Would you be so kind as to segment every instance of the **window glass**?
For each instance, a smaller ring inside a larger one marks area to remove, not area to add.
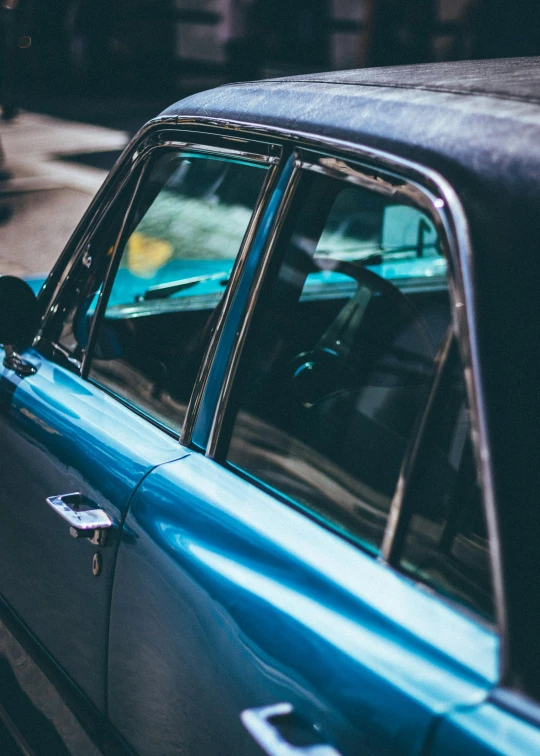
[[[471,423],[462,368],[454,345],[451,368],[447,370],[433,410],[419,460],[407,496],[412,512],[401,560],[401,567],[416,578],[475,610],[489,619],[493,619],[492,589],[487,530],[471,440]]]
[[[450,320],[445,261],[440,252],[438,238],[431,220],[418,209],[394,202],[391,198],[318,174],[306,172],[290,216],[292,220],[277,248],[269,281],[242,358],[236,393],[236,412],[227,462],[370,549],[376,550],[380,545],[401,466],[426,400],[432,380],[434,360]]]
[[[53,308],[47,328],[47,339],[54,344],[60,346],[64,355],[80,362],[87,346],[91,325],[104,277],[111,261],[111,255],[127,208],[128,190],[122,199],[97,229],[66,280],[58,304]],[[134,181],[130,186],[134,190]]]
[[[218,308],[266,176],[266,167],[229,159],[186,152],[166,152],[156,160],[146,181],[131,224],[131,231],[121,255],[103,320],[100,325],[90,372],[92,378],[143,411],[176,430],[181,427],[189,399],[210,333],[214,327]]]

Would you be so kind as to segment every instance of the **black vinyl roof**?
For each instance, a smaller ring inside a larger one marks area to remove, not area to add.
[[[526,184],[532,190],[540,177],[540,57],[483,61],[468,61],[323,73],[227,85],[188,97],[163,112],[168,115],[199,115],[278,127],[352,141],[393,152],[446,172],[452,168],[464,171],[467,181],[474,175],[493,184],[502,173],[506,180],[518,182],[520,194]]]
[[[429,90],[436,92],[446,92],[458,94],[486,95],[498,98],[540,103],[540,57],[519,58],[476,61],[463,61],[420,65],[350,70],[292,77],[288,81],[305,81],[363,86],[381,86],[397,88]]]

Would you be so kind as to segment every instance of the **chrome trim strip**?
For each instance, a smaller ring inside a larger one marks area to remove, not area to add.
[[[245,234],[231,273],[230,279],[223,296],[221,310],[208,346],[204,355],[188,405],[185,418],[180,437],[180,443],[186,446],[190,445],[195,424],[219,341],[235,295],[244,270],[252,242],[259,228],[260,221],[264,214],[277,182],[278,172],[277,166],[273,166],[269,171],[265,181]]]
[[[86,252],[89,240],[138,167],[157,150],[164,149],[185,149],[186,147],[202,154],[212,154],[218,156],[231,157],[272,166],[280,162],[278,156],[266,156],[239,150],[201,145],[193,142],[174,141],[170,140],[166,142],[157,142],[147,145],[141,151],[131,150],[129,159],[131,164],[119,187],[112,197],[100,207],[88,227],[69,266],[64,271],[65,275],[60,279],[55,290],[53,304],[47,311],[39,334],[40,338],[47,325],[48,315],[52,312],[71,273],[75,268],[81,256]],[[88,343],[82,360],[80,373],[83,377],[87,377],[88,359],[86,355],[90,353],[93,345],[94,324],[99,316],[101,298],[111,266],[109,266],[93,320]],[[138,192],[142,175],[138,179],[132,198],[124,217],[123,229],[130,213],[133,198]],[[116,240],[111,258],[111,263],[116,257],[119,240],[119,235]],[[131,146],[136,147],[133,139]]]
[[[472,247],[468,221],[460,199],[451,184],[438,172],[407,159],[370,147],[342,139],[313,135],[301,130],[291,130],[275,126],[267,127],[251,122],[201,116],[177,116],[177,127],[202,126],[231,130],[237,133],[245,133],[266,138],[291,141],[308,149],[324,149],[345,154],[357,164],[364,164],[369,172],[387,171],[419,184],[416,188],[425,193],[427,188],[434,194],[430,212],[434,216],[447,244],[448,277],[453,311],[453,322],[463,362],[469,401],[471,409],[473,444],[479,465],[490,543],[490,550],[498,628],[503,640],[502,655],[504,665],[504,644],[507,634],[504,591],[501,570],[499,541],[484,398],[482,391],[482,376],[476,335],[473,301]],[[212,451],[217,447],[218,419],[212,439]],[[239,356],[233,355],[231,367],[235,367]],[[219,408],[219,416],[223,417],[223,408]]]
[[[419,452],[423,443],[435,400],[438,394],[443,373],[447,367],[448,357],[454,335],[451,327],[435,359],[436,372],[422,416],[415,435],[408,447],[401,467],[397,486],[392,501],[381,547],[380,560],[393,566],[401,551],[402,543],[409,520],[408,513],[405,506],[411,474],[415,468]]]
[[[245,341],[263,284],[264,278],[270,262],[275,243],[280,233],[289,207],[293,198],[301,172],[299,168],[295,165],[266,241],[259,268],[254,277],[248,299],[247,308],[240,327],[236,335],[224,380],[218,398],[215,413],[210,431],[206,453],[208,458],[215,458],[227,405]]]
[[[58,299],[61,290],[66,280],[97,226],[124,187],[131,174],[133,154],[141,137],[156,129],[164,127],[176,127],[177,116],[162,116],[156,118],[144,125],[129,143],[115,165],[109,173],[85,212],[58,258],[43,286],[39,294],[39,300],[44,309],[41,326],[35,341],[37,342],[46,326],[46,322],[49,310]]]
[[[149,169],[150,161],[148,161],[143,165],[139,174],[135,188],[130,200],[119,231],[116,238],[110,260],[99,296],[91,326],[86,348],[84,352],[81,367],[81,376],[87,378],[90,368],[91,358],[97,336],[98,328],[101,323],[113,284],[117,268],[120,261],[118,251],[123,240],[127,226],[132,214],[135,203],[139,197],[139,191],[141,184]]]
[[[540,706],[539,702],[531,698],[521,691],[509,688],[495,687],[488,695],[486,702],[502,708],[511,714],[519,718],[528,722],[537,728],[540,727]]]
[[[149,150],[157,147],[167,149],[179,149],[187,151],[192,151],[203,154],[207,154],[241,159],[254,163],[275,164],[279,163],[279,157],[259,154],[236,149],[227,148],[223,147],[202,145],[196,142],[186,142],[178,140],[159,141],[156,144],[149,146]],[[137,158],[145,153],[143,151],[137,154]]]

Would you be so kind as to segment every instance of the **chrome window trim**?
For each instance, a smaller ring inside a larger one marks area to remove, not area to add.
[[[279,156],[263,155],[259,153],[253,153],[243,150],[238,150],[216,146],[202,145],[196,142],[192,142],[176,140],[163,140],[147,146],[139,152],[134,153],[133,160],[137,160],[144,159],[149,152],[156,149],[170,149],[195,152],[199,154],[234,158],[247,161],[251,163],[272,164],[279,163]]]
[[[415,469],[418,456],[423,445],[426,431],[439,390],[444,370],[446,369],[454,334],[452,325],[444,338],[435,360],[435,375],[423,413],[418,428],[407,449],[401,467],[398,482],[392,499],[388,518],[381,547],[380,557],[383,562],[393,566],[397,563],[409,523],[408,512],[402,511],[406,507],[408,488],[412,473]]]
[[[99,215],[99,220],[92,224],[92,231],[86,233],[69,267],[68,275],[63,278],[58,288],[55,301],[48,313],[52,312],[71,272],[87,249],[88,240],[107,213],[131,176],[141,167],[137,181],[117,235],[92,322],[88,343],[80,363],[72,362],[79,375],[88,380],[93,349],[99,326],[102,320],[118,264],[122,239],[140,189],[152,157],[156,151],[191,151],[205,155],[236,159],[250,163],[266,165],[269,169],[250,219],[231,272],[230,280],[223,297],[223,306],[214,333],[206,350],[191,395],[179,440],[180,444],[187,445],[191,442],[191,435],[219,339],[234,293],[237,288],[248,254],[249,248],[258,228],[259,222],[275,185],[281,156],[275,155],[263,155],[242,150],[209,146],[190,141],[166,140],[146,144],[142,150],[134,150],[130,156],[131,168],[123,178],[121,187]],[[141,415],[150,419],[149,415],[107,388],[108,393],[121,400],[123,404],[135,410]],[[168,428],[160,421],[154,418],[153,422],[166,431],[178,437],[178,432]],[[60,345],[52,344],[61,351],[65,351]],[[99,382],[92,380],[95,385],[103,388]],[[159,121],[158,126],[164,125]]]
[[[358,168],[362,165],[366,170],[365,178],[373,189],[373,174],[388,173],[414,187],[429,198],[430,213],[444,233],[453,324],[464,367],[466,385],[471,409],[473,442],[482,484],[483,498],[490,542],[490,553],[498,629],[501,639],[502,676],[504,671],[506,632],[505,604],[501,570],[500,554],[484,397],[482,390],[482,376],[476,332],[476,323],[473,305],[474,296],[472,262],[472,245],[468,220],[457,192],[446,178],[436,171],[415,162],[372,147],[342,139],[314,135],[301,130],[293,130],[275,126],[263,126],[254,122],[203,116],[177,116],[177,127],[202,126],[283,141],[308,150],[326,150],[352,160]],[[214,458],[225,408],[218,405],[207,456]],[[236,368],[243,339],[239,339],[229,362],[229,372]],[[283,223],[290,198],[284,198],[273,225]],[[245,318],[251,319],[256,300],[256,292],[252,289]],[[231,385],[234,375],[228,375],[227,382]],[[223,391],[223,399],[229,394]]]
[[[216,455],[224,418],[234,380],[249,327],[251,323],[266,272],[270,263],[274,246],[279,235],[289,207],[294,195],[300,175],[300,169],[295,165],[280,205],[265,243],[259,268],[255,274],[252,284],[247,304],[247,308],[236,336],[216,405],[216,410],[210,431],[206,452],[206,456],[213,459]]]
[[[131,218],[135,204],[139,198],[140,187],[148,172],[151,160],[147,159],[144,163],[138,177],[137,182],[130,200],[114,243],[110,261],[106,271],[91,325],[87,343],[81,363],[81,377],[88,378],[91,360],[99,328],[101,324],[120,260],[119,250],[124,239],[128,223]]]
[[[80,220],[53,267],[39,294],[39,300],[43,310],[40,327],[34,343],[38,343],[46,327],[49,314],[61,295],[62,289],[79,259],[84,253],[90,239],[101,222],[117,199],[132,175],[135,167],[133,163],[137,143],[155,129],[166,127],[174,128],[178,119],[174,116],[159,116],[141,128],[126,147],[119,159],[107,176]]]
[[[246,265],[250,249],[271,196],[275,188],[279,173],[277,163],[272,162],[272,166],[269,170],[256,205],[253,212],[233,267],[223,298],[223,305],[203,358],[188,404],[185,419],[180,437],[180,443],[186,446],[190,445],[197,416],[205,391],[211,368],[222,332]]]
[[[202,154],[212,154],[245,159],[251,162],[278,165],[281,154],[267,155],[229,148],[205,145],[192,140],[178,140],[150,141],[164,128],[170,129],[179,133],[176,116],[160,116],[146,123],[132,139],[96,194],[77,226],[46,280],[39,294],[39,298],[43,311],[39,330],[33,343],[37,348],[47,329],[49,318],[62,295],[63,288],[69,281],[96,230],[119,197],[129,181],[150,153],[159,148],[172,149],[191,149]],[[196,133],[204,139],[205,131]],[[255,141],[247,136],[242,141]],[[53,347],[62,347],[54,343]]]

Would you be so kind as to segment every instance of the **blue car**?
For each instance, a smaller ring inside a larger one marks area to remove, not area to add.
[[[0,277],[0,733],[3,755],[62,756],[517,756],[540,753],[540,436],[540,361],[535,347],[540,329],[540,59],[519,59],[338,72],[232,85],[186,98],[147,124],[122,155],[44,284]]]

